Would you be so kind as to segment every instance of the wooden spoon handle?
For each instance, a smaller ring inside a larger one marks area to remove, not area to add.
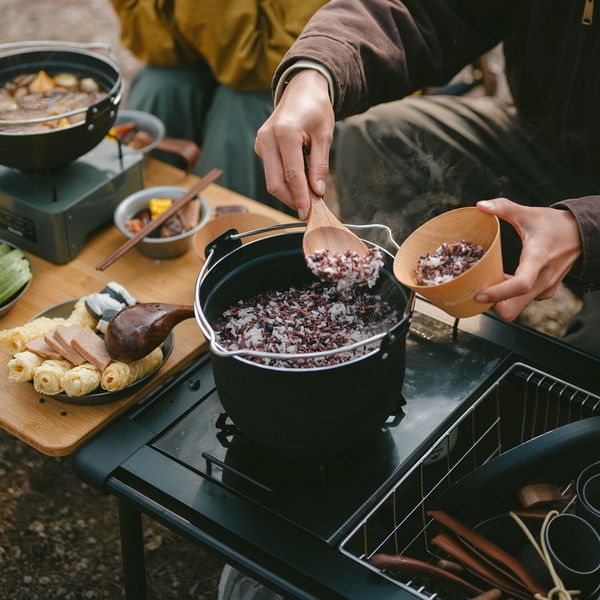
[[[105,341],[108,352],[114,359],[128,362],[142,358],[163,342],[175,325],[181,321],[195,316],[193,306],[158,303],[146,303],[133,305],[122,310],[109,322],[105,336]]]
[[[405,556],[397,555],[376,554],[368,561],[375,567],[406,575],[423,575],[452,584],[459,587],[468,594],[477,596],[482,594],[483,590],[460,577],[452,573],[420,560]]]
[[[307,219],[307,226],[306,231],[308,232],[316,227],[340,227],[341,225],[339,221],[327,206],[323,198],[315,195],[311,193],[311,203],[309,213]]]

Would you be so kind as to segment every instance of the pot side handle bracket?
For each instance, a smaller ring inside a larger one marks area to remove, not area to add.
[[[240,235],[237,230],[232,228],[224,232],[207,245],[205,249],[205,257],[208,263],[209,258],[214,262],[219,260],[234,250],[242,246],[242,243]]]

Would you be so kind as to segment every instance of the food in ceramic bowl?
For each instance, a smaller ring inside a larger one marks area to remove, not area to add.
[[[0,316],[6,314],[15,304],[24,293],[29,286],[32,278],[31,264],[22,251],[11,244],[0,240]]]
[[[437,285],[454,279],[472,267],[483,257],[485,250],[481,245],[465,240],[457,242],[442,243],[433,253],[420,256],[415,273],[415,282],[420,285]]]
[[[116,138],[122,143],[133,149],[145,153],[149,152],[155,148],[165,136],[165,127],[161,120],[157,117],[147,112],[127,109],[118,112],[114,125],[109,132],[110,135]]]
[[[205,225],[210,216],[210,207],[204,197],[199,196],[196,200],[191,200],[176,218],[167,220],[164,225],[157,230],[153,236],[146,237],[136,246],[141,253],[152,258],[172,258],[182,255],[191,248],[194,234]],[[180,197],[186,192],[185,188],[170,186],[158,186],[136,192],[122,201],[117,208],[114,215],[114,221],[117,228],[127,237],[131,237],[145,225],[152,217],[151,201],[157,217],[160,210],[165,207],[165,201],[174,201]]]
[[[15,133],[25,132],[29,133],[49,131],[70,126],[85,119],[85,111],[69,116],[55,117],[86,108],[100,101],[105,93],[94,79],[89,77],[80,77],[70,72],[62,72],[51,75],[42,70],[36,73],[23,74],[13,78],[0,87],[0,120],[4,121],[45,118],[49,119],[43,122],[0,126],[0,130]]]

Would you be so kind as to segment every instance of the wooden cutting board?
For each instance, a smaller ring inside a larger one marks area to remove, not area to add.
[[[33,255],[28,255],[33,265],[33,279],[29,289],[10,312],[0,319],[0,330],[23,324],[40,312],[55,304],[100,290],[108,281],[116,281],[127,287],[133,295],[141,301],[150,301],[192,304],[195,281],[202,262],[193,250],[176,259],[156,260],[145,257],[133,249],[103,272],[96,271],[94,266],[119,247],[125,240],[114,226],[108,226],[89,239],[79,256],[66,265],[56,265]],[[191,319],[179,324],[174,331],[175,344],[172,354],[157,374],[143,387],[131,395],[111,403],[95,406],[75,405],[37,394],[31,384],[8,384],[6,363],[11,356],[0,350],[0,426],[43,453],[54,456],[61,456],[69,454],[118,416],[158,388],[174,373],[189,364],[202,352],[206,350],[206,343],[195,322]],[[220,206],[243,205],[250,211],[271,217],[279,223],[293,221],[288,215],[253,201],[217,185],[211,185],[203,193],[213,209]],[[145,168],[145,187],[160,185],[178,185],[189,187],[198,178],[158,161],[149,160]]]

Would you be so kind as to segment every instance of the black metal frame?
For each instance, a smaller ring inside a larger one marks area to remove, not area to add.
[[[76,454],[73,461],[76,474],[89,483],[118,497],[119,505],[125,588],[128,600],[142,600],[146,597],[141,522],[142,513],[197,543],[285,596],[307,600],[335,598],[369,598],[373,600],[415,598],[411,593],[361,567],[339,549],[340,537],[328,544],[280,519],[274,529],[272,516],[223,487],[188,469],[147,444],[158,432],[192,408],[198,396],[193,389],[207,363],[207,358],[182,373],[155,397],[126,417],[121,419]],[[533,331],[516,325],[507,325],[490,314],[455,324],[455,333],[466,332],[495,343],[504,349],[505,358],[494,372],[494,377],[516,362],[522,361],[596,393],[600,392],[600,360]],[[451,324],[450,319],[421,302],[417,308]],[[165,394],[179,389],[177,401],[168,405],[159,401]],[[449,426],[446,421],[426,437],[428,443]],[[424,443],[406,462],[405,473],[413,465]],[[201,485],[211,494],[198,494]],[[180,386],[187,378],[188,386]],[[469,397],[465,406],[475,399]]]

